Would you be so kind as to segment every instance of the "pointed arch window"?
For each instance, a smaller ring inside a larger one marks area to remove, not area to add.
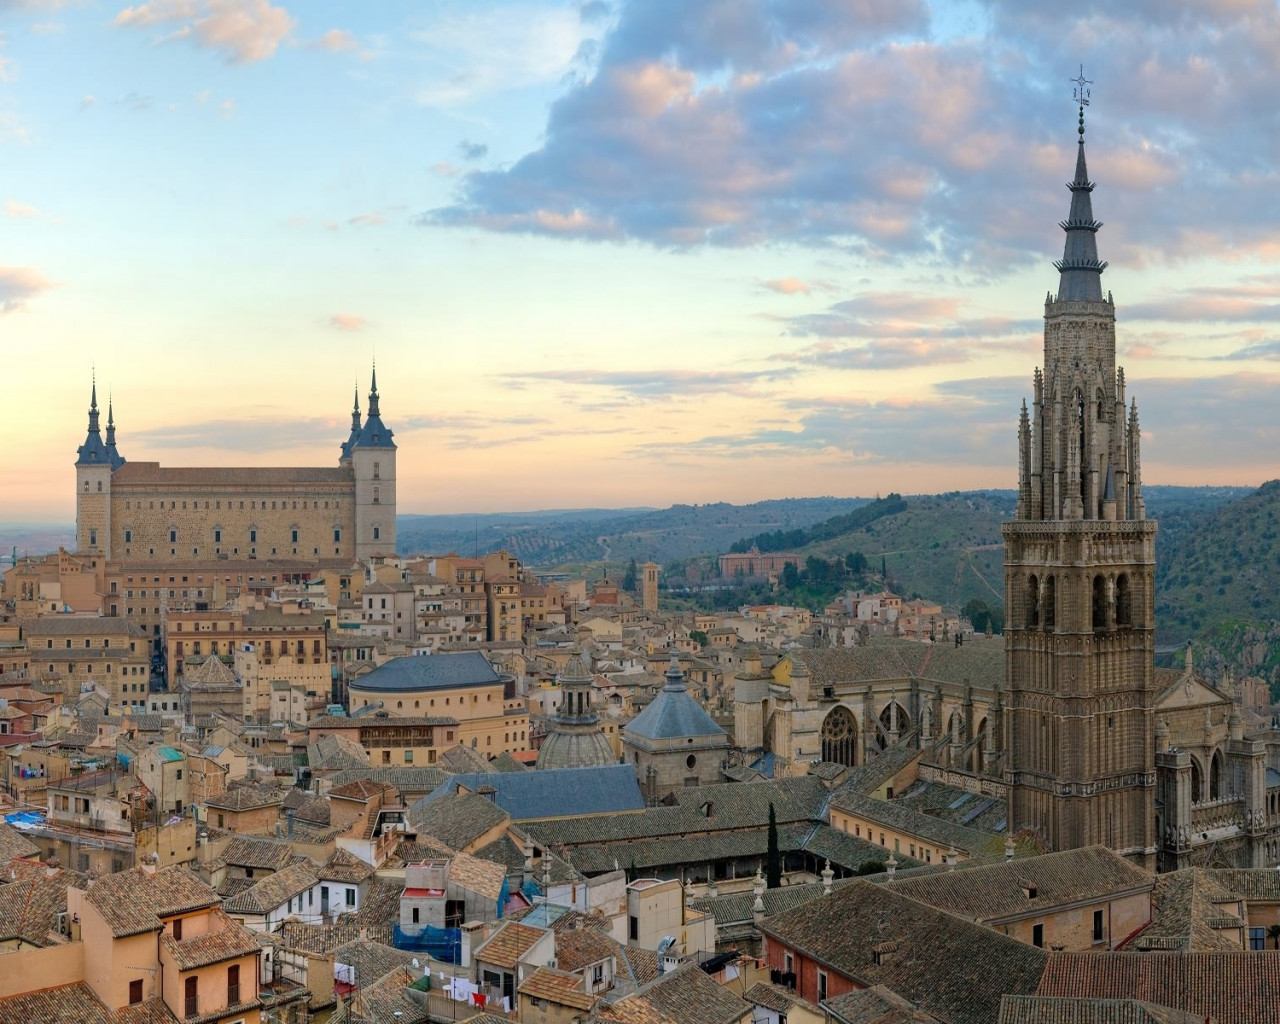
[[[1120,626],[1126,626],[1131,625],[1132,617],[1132,601],[1129,582],[1127,574],[1120,574],[1117,578],[1115,586],[1115,625]]]
[[[1220,751],[1215,751],[1210,762],[1209,781],[1209,800],[1220,800],[1222,793],[1221,785],[1222,767],[1222,757]]]
[[[1040,585],[1037,576],[1033,574],[1028,577],[1027,592],[1027,603],[1026,624],[1028,628],[1037,628],[1040,623]]]
[[[1105,579],[1100,575],[1094,575],[1092,583],[1092,627],[1096,630],[1105,629],[1107,625],[1107,605],[1105,597]]]
[[[1042,606],[1042,616],[1044,628],[1052,630],[1056,625],[1056,576],[1050,575],[1045,579]]]

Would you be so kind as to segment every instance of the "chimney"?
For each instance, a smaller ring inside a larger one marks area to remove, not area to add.
[[[1014,858],[1015,852],[1015,845],[1011,835],[1005,839],[1004,850],[1006,862],[1010,862]]]
[[[825,865],[821,875],[823,887],[823,895],[831,895],[834,872],[831,867],[829,859],[825,861]]]
[[[157,855],[153,853],[147,853],[142,859],[140,866],[143,873],[149,877],[154,877],[156,870],[158,859]]]
[[[944,857],[944,862],[946,863],[948,871],[954,871],[958,858],[958,851],[953,844],[947,851]]]
[[[894,877],[899,863],[891,852],[891,854],[885,864],[886,870],[891,881]]]

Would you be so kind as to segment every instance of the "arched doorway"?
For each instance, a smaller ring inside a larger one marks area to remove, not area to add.
[[[850,766],[857,764],[857,743],[858,729],[856,719],[849,709],[841,705],[836,707],[828,714],[823,723],[821,736],[822,748],[822,760]]]

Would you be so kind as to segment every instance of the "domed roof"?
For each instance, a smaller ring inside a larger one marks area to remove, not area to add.
[[[586,731],[553,731],[544,740],[539,752],[536,764],[536,769],[600,766],[613,764],[618,761],[607,739],[598,728]]]

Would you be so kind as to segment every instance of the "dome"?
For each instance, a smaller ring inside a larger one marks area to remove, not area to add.
[[[562,731],[561,727],[547,735],[540,749],[536,764],[537,769],[599,766],[615,764],[618,760],[604,734],[597,728],[581,731]]]

